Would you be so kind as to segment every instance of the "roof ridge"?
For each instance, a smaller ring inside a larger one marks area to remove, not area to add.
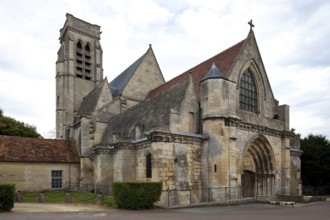
[[[148,49],[142,56],[141,56],[130,65],[123,71],[118,75],[109,83],[110,89],[114,97],[120,95],[123,89],[127,84],[132,77],[136,70],[140,65],[142,61],[148,52],[150,48],[150,45]]]
[[[172,86],[178,81],[180,81],[186,78],[189,74],[190,73],[192,73],[194,81],[195,86],[196,94],[199,100],[199,87],[197,86],[199,83],[207,73],[211,65],[212,64],[208,65],[206,64],[212,61],[212,63],[216,63],[218,68],[220,72],[224,74],[224,78],[227,78],[229,68],[232,64],[231,62],[236,58],[243,44],[246,40],[246,38],[237,43],[215,55],[210,58],[205,60],[189,69],[181,74],[173,78],[167,82],[152,90],[148,93],[147,98],[153,96],[162,91],[167,89]],[[238,51],[233,50],[238,46],[240,45],[240,47]],[[232,50],[235,54],[231,54]],[[226,63],[221,63],[221,62],[225,62],[226,60]],[[203,70],[203,66],[204,68],[206,70]],[[222,65],[219,65],[220,62]],[[220,60],[218,59],[221,58]],[[204,67],[207,66],[206,68]]]
[[[205,60],[198,64],[186,71],[187,72],[188,72],[198,66],[209,61],[213,59],[221,54],[222,54],[230,50],[239,44],[245,41],[246,39],[246,38],[242,40],[226,49],[222,51],[208,59]]]

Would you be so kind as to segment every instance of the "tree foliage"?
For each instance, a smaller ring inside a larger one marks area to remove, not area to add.
[[[13,118],[6,116],[4,116],[3,111],[4,110],[0,109],[0,135],[16,136],[27,137],[41,138],[41,135],[37,132],[36,127],[23,122],[18,121]]]
[[[301,140],[301,149],[305,153],[301,156],[302,178],[303,185],[308,186],[330,186],[330,141],[325,137],[327,136],[309,134],[308,136]]]

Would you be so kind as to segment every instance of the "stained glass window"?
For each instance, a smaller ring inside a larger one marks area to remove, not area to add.
[[[243,74],[241,78],[240,85],[240,102],[239,100],[240,105],[240,109],[256,113],[258,113],[258,97],[256,85],[255,80],[252,73],[248,68]]]

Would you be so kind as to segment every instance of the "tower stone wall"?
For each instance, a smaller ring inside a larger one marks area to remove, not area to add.
[[[72,132],[70,134],[70,127],[73,126],[75,114],[80,108],[83,98],[88,94],[100,83],[103,78],[102,57],[102,49],[100,43],[100,27],[86,22],[75,17],[67,13],[65,25],[60,31],[60,48],[58,52],[58,58],[56,64],[56,138],[60,139],[71,138],[73,137]]]

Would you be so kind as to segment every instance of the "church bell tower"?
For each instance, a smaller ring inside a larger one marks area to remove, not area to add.
[[[59,39],[61,45],[58,52],[58,56],[56,64],[56,139],[65,139],[72,138],[71,129],[74,124],[75,115],[81,105],[83,98],[95,88],[100,83],[103,78],[102,57],[102,49],[100,43],[100,26],[89,23],[79,19],[70,14],[66,14],[66,21],[63,27],[60,31],[60,35]]]

